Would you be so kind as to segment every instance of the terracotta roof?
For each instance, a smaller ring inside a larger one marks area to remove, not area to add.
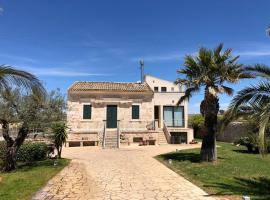
[[[147,83],[129,83],[109,82],[75,82],[69,89],[69,91],[73,92],[76,91],[113,91],[132,92],[153,92]]]

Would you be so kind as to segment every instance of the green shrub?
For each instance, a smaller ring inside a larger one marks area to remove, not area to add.
[[[254,134],[250,134],[244,137],[242,137],[236,142],[234,143],[242,145],[246,147],[249,153],[259,153],[259,143],[258,136]],[[267,138],[266,141],[267,151],[270,152],[270,139]]]
[[[17,159],[18,161],[27,162],[38,161],[46,159],[47,155],[48,147],[47,149],[47,144],[43,142],[25,142],[20,148],[17,154]],[[6,148],[6,144],[3,140],[1,143],[0,141],[0,157],[3,161],[5,154]]]
[[[191,126],[193,128],[194,132],[194,137],[200,139],[202,139],[202,134],[204,127],[204,118],[199,114],[195,114],[197,115],[193,115],[189,117],[189,126]]]
[[[249,134],[248,136],[242,137],[236,142],[236,143],[246,147],[248,151],[248,152],[252,153],[253,152],[259,152],[258,149],[258,138],[254,135]]]

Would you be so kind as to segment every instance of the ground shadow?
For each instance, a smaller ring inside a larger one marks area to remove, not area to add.
[[[232,151],[239,153],[252,154],[252,153],[246,150],[235,149]]]
[[[270,198],[270,178],[263,177],[253,178],[244,178],[234,177],[235,182],[232,184],[221,183],[217,183],[210,185],[204,185],[204,187],[209,187],[216,188],[222,191],[217,193],[211,194],[212,195],[237,195],[244,196],[244,195],[254,197],[251,199],[264,200],[269,200]]]
[[[62,165],[60,161],[58,160],[54,160],[46,159],[48,160],[39,161],[27,162],[23,163],[19,162],[17,165],[17,169],[19,169],[21,171],[28,171],[34,169],[32,168],[41,167],[54,167],[55,165],[54,164],[56,161],[56,166],[62,166],[60,165]]]
[[[197,153],[188,153],[180,152],[176,152],[174,153],[164,154],[157,156],[165,160],[169,160],[170,159],[180,161],[189,161],[195,163],[199,163],[200,161],[200,155]]]

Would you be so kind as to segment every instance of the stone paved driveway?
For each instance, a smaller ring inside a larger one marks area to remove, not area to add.
[[[93,196],[95,192],[93,191],[94,187],[92,187],[90,182],[88,182],[88,178],[86,173],[85,166],[80,163],[76,161],[72,160],[70,164],[66,167],[58,174],[52,179],[48,182],[46,186],[44,187],[39,191],[32,197],[32,200],[71,200],[75,199],[78,200],[93,199]]]
[[[33,200],[118,200],[139,200],[143,199],[150,200],[183,200],[214,200],[214,198],[210,197],[203,191],[166,167],[153,158],[156,155],[172,151],[176,149],[185,149],[198,147],[198,145],[166,145],[158,147],[153,146],[141,147],[130,147],[119,149],[108,149],[104,150],[96,147],[90,147],[66,148],[63,153],[65,157],[72,159],[72,163],[57,175],[43,188],[33,197]]]
[[[163,153],[172,151],[176,149],[182,149],[196,147],[196,145],[184,145],[180,146],[170,145],[166,145],[158,147],[153,146],[141,147],[130,147],[119,149],[105,149],[105,150],[94,147],[74,148],[68,148],[64,149],[64,157],[71,158],[75,162],[80,163],[84,168],[87,174],[88,183],[90,188],[91,197],[84,196],[85,199],[110,200],[138,200],[142,199],[153,200],[161,200],[165,199],[170,200],[178,199],[193,200],[213,200],[213,198],[206,195],[206,193],[194,185],[166,167],[153,158],[153,156]],[[85,194],[83,187],[80,191]]]

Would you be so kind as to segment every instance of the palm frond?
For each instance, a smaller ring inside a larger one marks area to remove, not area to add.
[[[188,99],[192,96],[192,92],[194,87],[198,87],[213,88],[217,94],[221,93],[225,93],[230,95],[233,93],[233,89],[223,85],[227,82],[231,83],[235,83],[244,78],[254,78],[249,72],[245,71],[242,64],[237,63],[239,56],[233,57],[232,54],[232,49],[228,48],[228,49],[223,50],[223,44],[221,43],[215,49],[200,48],[198,53],[196,56],[190,55],[185,56],[184,61],[184,68],[177,71],[180,74],[185,77],[176,80],[176,82],[186,86],[188,88],[190,88],[190,92],[188,89],[186,95],[181,98],[179,102],[183,101],[184,99]]]
[[[190,87],[186,89],[185,94],[181,97],[177,103],[177,105],[181,104],[183,101],[188,100],[192,97],[192,95],[200,90],[199,86],[193,86],[195,87]]]
[[[248,72],[250,72],[255,76],[259,76],[265,78],[270,78],[270,67],[266,66],[268,65],[260,64],[256,64],[253,66],[248,66],[244,69]]]
[[[228,109],[225,113],[220,122],[219,133],[223,133],[225,129],[229,124],[230,123],[236,119],[238,119],[242,117],[246,116],[250,114],[250,110],[252,113],[252,109],[250,109],[250,106],[243,106],[241,107],[237,107],[239,108],[235,110],[231,109]]]
[[[259,84],[255,86],[255,85],[248,87],[238,92],[236,96],[233,98],[229,107],[229,109],[236,110],[240,105],[244,105],[248,103],[253,105],[260,102],[270,102],[270,83],[266,82],[260,82]]]
[[[44,97],[46,93],[46,90],[36,76],[32,75],[32,74],[25,71],[15,69],[10,66],[4,65],[0,65],[0,90],[7,89],[14,85],[25,89],[31,91],[41,97]]]
[[[221,85],[219,89],[220,93],[225,93],[229,95],[232,95],[234,91],[232,88],[222,85]]]
[[[260,113],[259,128],[259,149],[262,156],[264,156],[265,155],[267,151],[266,146],[265,135],[265,131],[266,127],[269,122],[270,116],[270,105],[268,104],[269,105],[265,105],[263,109],[261,110],[264,110]]]

